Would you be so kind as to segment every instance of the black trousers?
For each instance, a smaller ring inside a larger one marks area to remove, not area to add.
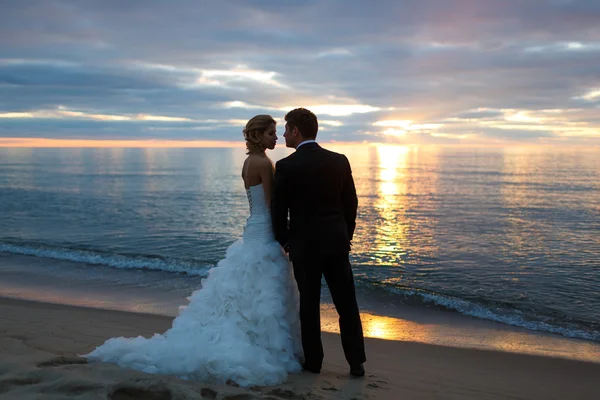
[[[324,276],[339,316],[339,322],[342,344],[347,361],[352,366],[366,361],[363,333],[355,291],[354,281],[348,254],[301,256],[294,256],[293,261],[294,272],[300,294],[300,317],[302,342],[306,365],[320,370],[324,355],[321,338],[320,307],[321,279]]]

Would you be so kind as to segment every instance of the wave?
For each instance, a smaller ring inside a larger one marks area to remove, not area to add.
[[[550,332],[567,337],[596,341],[600,341],[600,332],[594,327],[588,327],[583,323],[562,322],[554,320],[550,323],[542,316],[500,306],[491,306],[479,304],[477,302],[446,295],[408,287],[404,288],[374,282],[370,279],[356,276],[356,280],[360,287],[372,289],[382,289],[389,293],[400,296],[404,304],[418,306],[432,306],[456,312],[461,314],[523,328],[534,331]],[[0,242],[0,252],[1,252],[105,266],[122,269],[135,269],[161,271],[185,274],[191,276],[205,277],[212,265],[202,264],[196,261],[145,255],[128,255],[108,253],[85,249],[78,249],[40,244],[18,244],[6,242]]]
[[[193,276],[206,276],[211,266],[192,261],[157,256],[137,255],[126,255],[100,252],[91,250],[77,249],[39,244],[17,244],[4,242],[0,242],[0,252],[4,252],[39,257],[98,265],[103,265],[115,268],[124,269],[135,269],[150,270],[181,273]]]
[[[575,338],[596,341],[600,341],[600,332],[591,327],[583,327],[584,323],[577,323],[554,321],[551,323],[544,321],[544,317],[540,315],[523,313],[523,311],[499,307],[489,307],[470,301],[450,296],[413,289],[393,287],[385,287],[386,291],[401,295],[404,299],[404,304],[432,305],[447,310],[458,312],[461,314],[523,328],[534,331],[548,332],[561,335],[570,338]]]

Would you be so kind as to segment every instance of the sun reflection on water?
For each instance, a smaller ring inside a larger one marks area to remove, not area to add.
[[[377,264],[390,264],[399,255],[404,254],[403,244],[406,243],[406,237],[407,225],[404,217],[405,209],[405,194],[407,193],[406,174],[408,147],[396,146],[378,146],[377,151],[379,177],[378,175],[377,199],[373,205],[378,215],[379,222],[374,237],[375,252],[378,258]]]
[[[388,200],[388,196],[394,196],[402,193],[398,184],[403,183],[401,179],[405,176],[405,172],[409,148],[401,146],[377,146],[377,152],[379,160],[379,180],[380,184],[379,189],[379,195],[387,200]],[[403,184],[405,190],[405,184]]]

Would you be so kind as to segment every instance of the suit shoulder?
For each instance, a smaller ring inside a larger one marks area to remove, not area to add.
[[[327,155],[333,159],[334,159],[339,162],[346,163],[348,162],[348,160],[346,156],[344,154],[335,152],[325,149],[323,149],[324,153],[325,151]]]
[[[291,157],[295,155],[295,153],[293,153],[289,155],[288,156],[277,161],[275,165],[278,167],[289,165],[289,163],[294,159]]]
[[[340,153],[335,152],[331,150],[329,150],[325,148],[321,147],[320,150],[325,153],[328,154],[333,157],[344,157],[344,155]]]

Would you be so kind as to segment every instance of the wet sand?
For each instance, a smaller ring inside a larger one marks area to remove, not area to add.
[[[321,375],[303,373],[290,376],[287,382],[279,386],[247,389],[185,381],[173,377],[150,375],[101,363],[89,364],[77,355],[86,353],[112,336],[146,336],[169,329],[173,317],[69,306],[0,298],[0,399],[23,399],[203,399],[443,399],[596,399],[600,390],[600,363],[504,352],[440,346],[395,340],[367,339],[367,376],[362,379],[350,378],[341,348],[339,335],[324,332],[325,362]]]

